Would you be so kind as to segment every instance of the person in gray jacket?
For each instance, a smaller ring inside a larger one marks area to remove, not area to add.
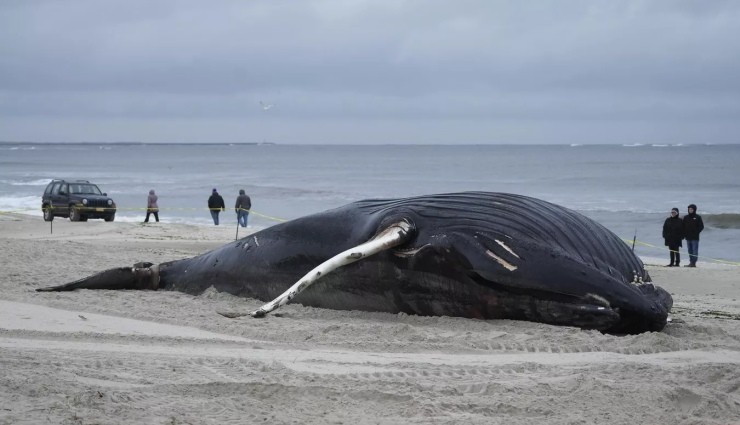
[[[241,227],[247,227],[248,215],[251,208],[251,201],[250,197],[246,194],[244,189],[239,189],[239,195],[236,200],[235,209],[237,214],[238,222]]]
[[[145,218],[144,222],[149,222],[149,218],[152,213],[155,218],[156,222],[159,222],[158,211],[159,211],[158,204],[158,198],[153,189],[148,192],[149,194],[147,200],[146,218]]]

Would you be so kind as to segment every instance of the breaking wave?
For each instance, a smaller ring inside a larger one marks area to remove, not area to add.
[[[717,228],[724,229],[740,229],[740,214],[732,213],[723,213],[721,214],[710,214],[702,216],[705,225]]]

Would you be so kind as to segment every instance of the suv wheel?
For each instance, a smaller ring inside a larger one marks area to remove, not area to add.
[[[74,205],[70,205],[69,208],[69,217],[70,221],[75,222],[80,220],[80,213],[78,210]]]
[[[54,217],[54,216],[49,205],[45,205],[42,207],[43,211],[43,215],[44,221],[48,222],[53,221]]]
[[[115,217],[115,213],[112,213],[104,218],[104,219],[106,222],[110,222],[114,221]]]

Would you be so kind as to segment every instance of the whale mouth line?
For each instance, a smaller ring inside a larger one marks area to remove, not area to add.
[[[601,314],[618,313],[619,309],[615,309],[596,304],[578,303],[572,305],[582,311],[594,314]]]
[[[591,293],[581,294],[571,294],[541,289],[525,288],[519,288],[489,281],[485,281],[484,285],[498,293],[499,297],[508,299],[505,303],[509,314],[526,320],[557,325],[575,326],[584,329],[595,329],[601,331],[611,330],[623,320],[621,308],[612,305],[605,297]]]
[[[568,324],[578,326],[582,328],[589,328],[604,331],[610,329],[620,322],[621,318],[619,309],[615,309],[596,304],[584,303],[574,303],[558,302],[552,301],[549,309],[545,310],[551,313],[548,322],[555,324]]]

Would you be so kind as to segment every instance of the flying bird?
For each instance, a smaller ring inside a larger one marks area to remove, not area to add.
[[[263,110],[263,111],[267,111],[271,109],[274,105],[272,104],[266,104],[261,101],[259,102]]]

